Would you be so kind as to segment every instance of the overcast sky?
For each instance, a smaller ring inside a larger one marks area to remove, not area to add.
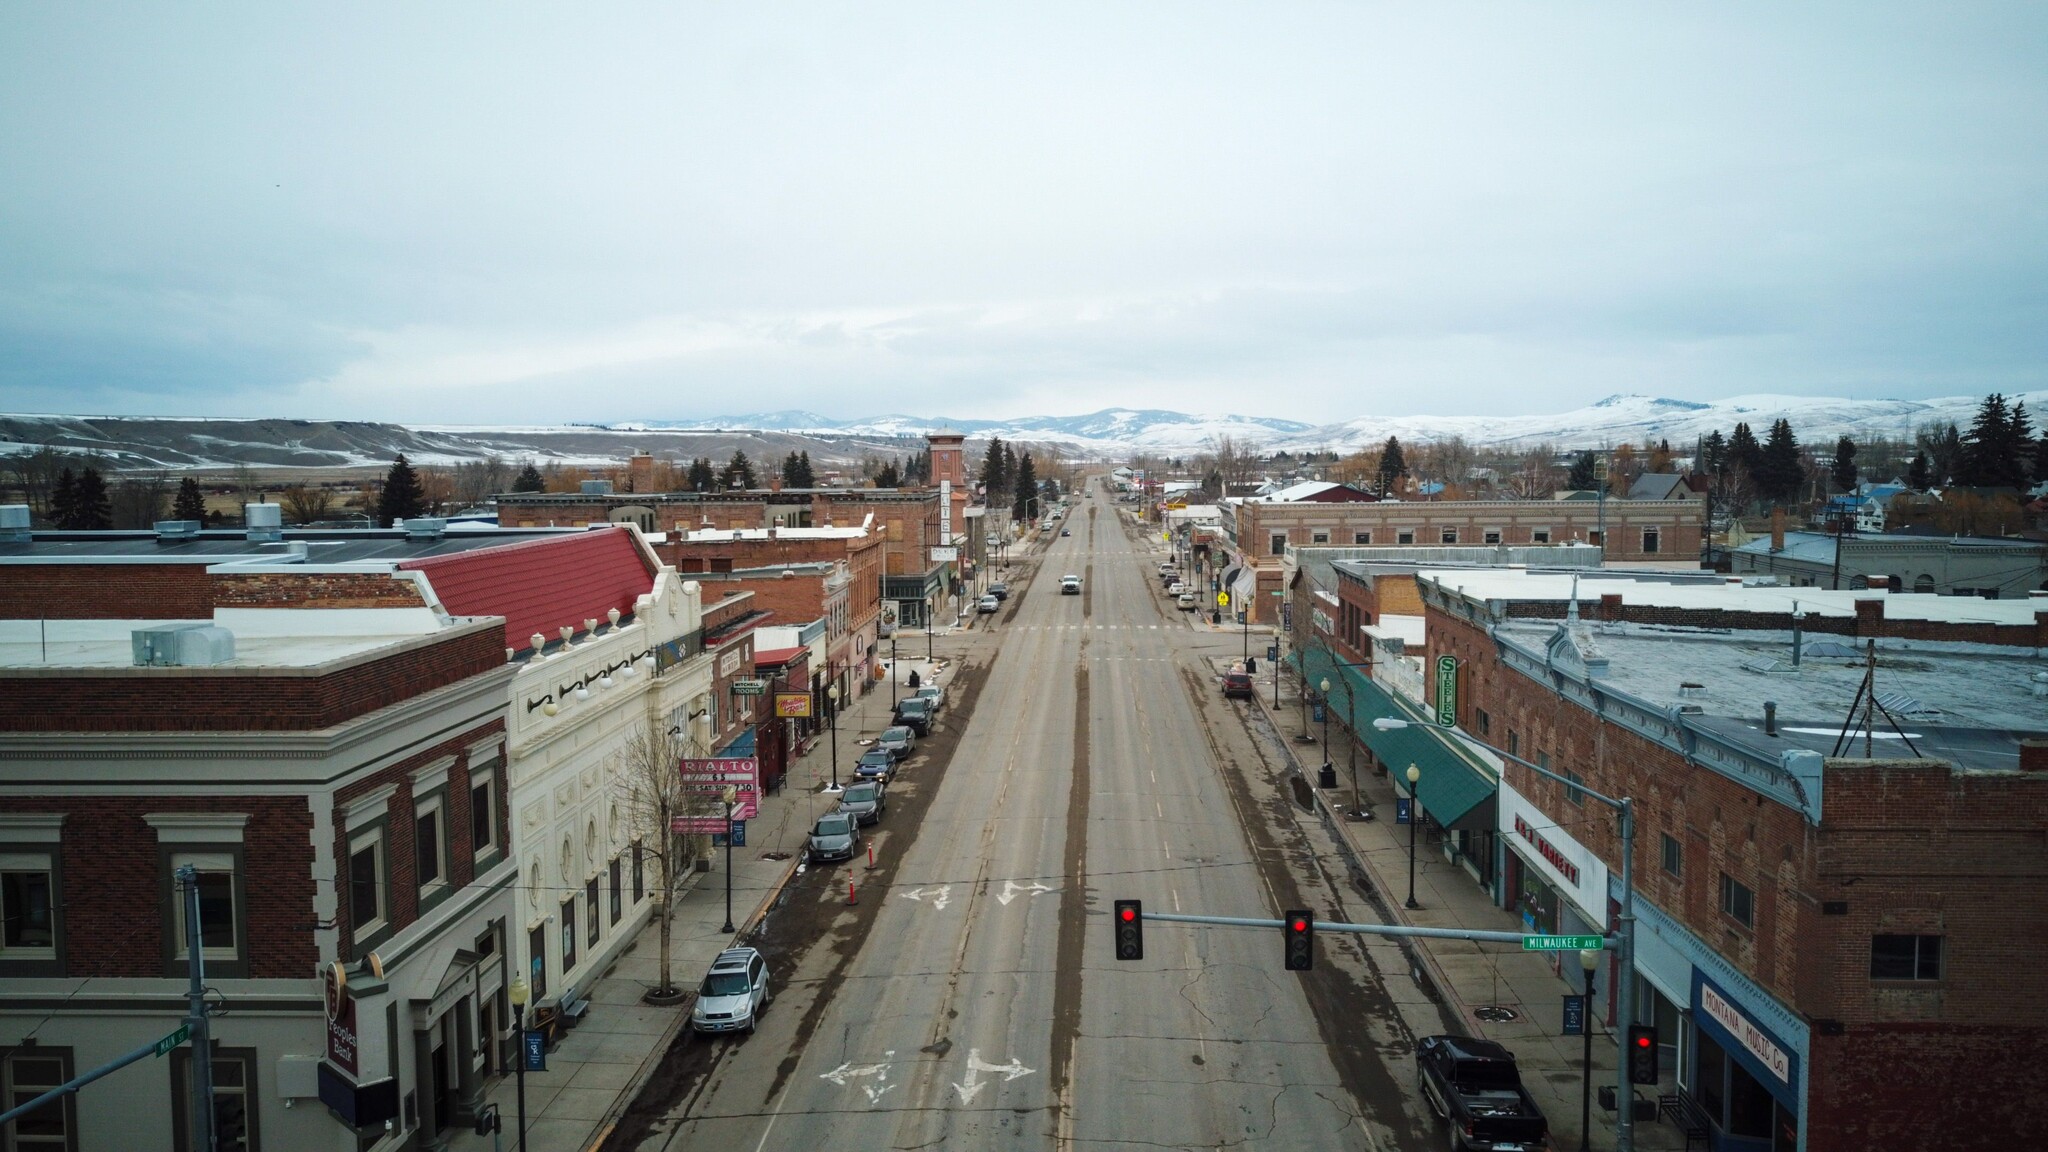
[[[1557,411],[1621,391],[1700,399],[1754,392],[1910,398],[2048,387],[2048,6],[1942,4],[946,3],[552,5],[14,4],[0,18],[0,410],[329,417],[452,423],[665,419],[804,407],[830,416],[1071,414],[1119,404],[1332,421],[1367,414]]]

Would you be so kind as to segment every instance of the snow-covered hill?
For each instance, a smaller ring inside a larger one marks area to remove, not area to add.
[[[1134,454],[1189,455],[1213,447],[1221,437],[1265,449],[1352,451],[1382,443],[1390,435],[1415,444],[1459,435],[1480,448],[1547,442],[1564,449],[1666,438],[1681,451],[1705,433],[1747,421],[1761,439],[1775,419],[1787,418],[1803,442],[1830,441],[1845,434],[1862,441],[1879,434],[1908,439],[1920,424],[1948,420],[1966,429],[1982,397],[1960,396],[1918,401],[1752,395],[1707,402],[1619,394],[1574,411],[1548,415],[1362,417],[1321,427],[1272,417],[1113,408],[1077,416],[974,420],[893,415],[837,421],[802,410],[687,421],[643,421],[555,426],[454,427],[342,421],[195,419],[113,416],[0,415],[0,457],[48,444],[68,451],[97,453],[122,468],[212,468],[238,464],[307,467],[365,467],[385,463],[401,451],[420,463],[447,464],[484,455],[592,465],[621,460],[638,448],[666,457],[708,455],[722,460],[738,449],[761,461],[804,450],[819,464],[907,454],[929,432],[949,429],[979,441],[993,435],[1022,444],[1059,444],[1073,455],[1122,460]],[[2026,403],[2039,424],[2048,420],[2048,391],[2010,396]]]

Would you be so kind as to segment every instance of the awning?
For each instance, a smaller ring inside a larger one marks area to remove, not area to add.
[[[1426,814],[1447,829],[1470,817],[1481,817],[1488,828],[1493,823],[1489,802],[1496,798],[1498,781],[1492,770],[1455,742],[1446,738],[1427,717],[1382,689],[1361,668],[1337,666],[1326,649],[1317,647],[1290,655],[1289,660],[1298,670],[1306,663],[1308,681],[1317,684],[1327,677],[1332,683],[1328,707],[1346,709],[1348,688],[1349,725],[1391,773],[1402,774],[1411,762],[1421,771],[1416,789]],[[1397,718],[1409,721],[1408,727],[1385,731],[1372,727],[1373,718]],[[1396,785],[1406,790],[1405,774]]]

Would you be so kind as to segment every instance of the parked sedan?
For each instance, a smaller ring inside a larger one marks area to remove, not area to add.
[[[864,752],[855,765],[854,773],[857,779],[887,779],[893,776],[897,758],[887,750],[876,748]]]
[[[821,817],[815,823],[807,843],[808,858],[814,862],[851,859],[857,851],[860,837],[859,827],[855,818],[849,814],[834,812]]]
[[[999,610],[1001,601],[993,594],[982,596],[977,603],[977,611],[981,614],[992,614]]]
[[[1176,602],[1178,609],[1182,611],[1190,611],[1195,609],[1198,605],[1197,597],[1192,592],[1184,592],[1177,597]]]
[[[1000,601],[1006,600],[1009,592],[1006,582],[997,581],[989,585],[988,594]]]
[[[886,805],[884,785],[877,780],[848,786],[842,793],[839,806],[839,811],[853,816],[859,825],[871,825],[878,822]]]
[[[916,737],[911,728],[903,726],[896,726],[884,730],[877,741],[876,748],[886,752],[895,760],[900,762],[908,757],[914,748]]]
[[[1167,587],[1168,595],[1177,597],[1192,591],[1183,582],[1175,581]]]
[[[1252,699],[1256,690],[1252,678],[1249,674],[1240,669],[1226,672],[1222,679],[1222,695],[1227,698]]]
[[[919,698],[929,699],[931,711],[935,712],[943,708],[945,696],[944,689],[935,684],[926,684],[918,689],[914,695]]]

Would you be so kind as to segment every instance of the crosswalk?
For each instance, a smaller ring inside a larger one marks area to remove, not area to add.
[[[1145,625],[1139,624],[1083,623],[1081,624],[1013,625],[1003,630],[1008,632],[1031,631],[1115,631],[1125,630],[1136,631],[1147,630],[1156,631],[1161,629],[1162,625],[1155,624]],[[1163,626],[1173,630],[1182,630],[1175,625]]]

